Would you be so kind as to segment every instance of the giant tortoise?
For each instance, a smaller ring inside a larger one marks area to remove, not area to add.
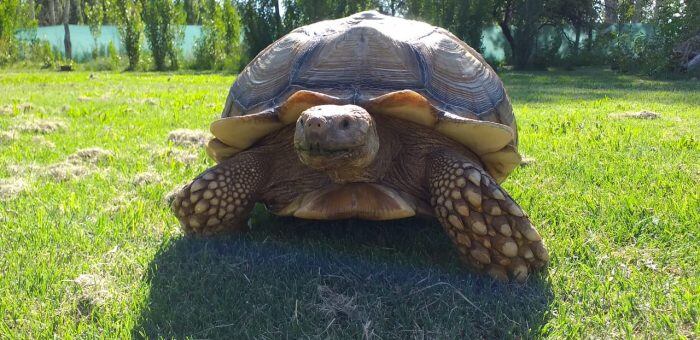
[[[389,220],[418,215],[436,217],[457,248],[460,258],[471,268],[502,280],[524,281],[533,270],[547,264],[548,255],[540,236],[521,207],[499,186],[520,162],[516,125],[511,105],[501,80],[480,54],[446,30],[420,22],[387,16],[371,11],[336,20],[324,21],[295,29],[263,50],[244,69],[231,87],[221,118],[211,124],[212,139],[207,143],[207,152],[218,164],[204,172],[181,190],[172,203],[172,209],[186,232],[205,235],[246,230],[248,217],[255,203],[262,203],[274,214],[316,220],[348,219]]]

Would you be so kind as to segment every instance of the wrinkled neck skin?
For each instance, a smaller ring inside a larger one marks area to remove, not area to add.
[[[405,121],[386,117],[375,117],[379,147],[376,155],[371,163],[365,167],[351,171],[314,169],[301,162],[294,146],[295,127],[290,125],[266,137],[244,153],[255,153],[267,159],[271,171],[268,183],[261,191],[261,202],[265,203],[272,211],[282,208],[301,195],[327,186],[333,183],[362,182],[378,183],[405,193],[425,202],[430,201],[425,177],[426,161],[430,153],[446,149],[454,150],[480,164],[476,156],[461,145],[422,126]]]

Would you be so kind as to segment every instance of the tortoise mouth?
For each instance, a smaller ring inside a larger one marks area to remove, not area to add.
[[[323,146],[318,142],[316,143],[310,143],[307,145],[303,145],[299,144],[295,145],[297,152],[305,153],[311,156],[335,156],[345,154],[349,154],[355,152],[359,149],[363,149],[364,144],[351,147],[330,148]]]

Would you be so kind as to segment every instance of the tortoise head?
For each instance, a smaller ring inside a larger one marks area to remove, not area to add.
[[[337,172],[350,173],[363,170],[374,160],[379,148],[379,141],[373,117],[363,108],[353,105],[317,105],[303,111],[297,120],[294,138],[294,146],[301,161],[308,166],[314,169],[327,172]]]

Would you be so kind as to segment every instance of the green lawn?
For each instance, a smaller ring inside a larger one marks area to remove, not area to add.
[[[517,114],[522,153],[533,160],[515,171],[504,185],[537,224],[552,257],[549,268],[522,285],[501,283],[461,270],[450,242],[435,222],[414,219],[377,223],[346,221],[323,223],[277,218],[258,208],[251,220],[254,229],[246,236],[204,239],[184,237],[164,201],[167,193],[213,164],[200,146],[169,141],[169,133],[177,128],[205,131],[220,112],[234,77],[220,75],[16,72],[0,72],[0,338],[142,337],[213,338],[226,336],[272,338],[379,336],[383,338],[528,337],[698,337],[700,304],[700,85],[699,81],[656,81],[594,69],[571,72],[503,73],[503,78]],[[644,110],[660,113],[659,119],[641,119],[617,115]]]

